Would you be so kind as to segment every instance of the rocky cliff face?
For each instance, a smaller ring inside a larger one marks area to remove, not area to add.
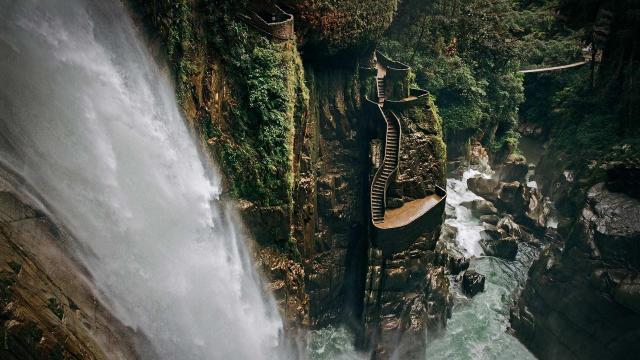
[[[640,228],[640,201],[622,193],[614,193],[601,183],[589,188],[586,203],[564,247],[552,246],[546,249],[529,271],[530,277],[517,305],[512,311],[511,322],[517,336],[537,355],[544,359],[585,359],[605,359],[624,358],[640,350],[640,331],[637,325],[640,320],[640,288],[638,279]]]
[[[175,7],[168,0],[149,3],[132,1],[149,34],[159,34],[158,56],[166,49],[184,111],[208,154],[216,160],[226,177],[225,194],[236,202],[255,241],[256,264],[265,274],[292,332],[301,325],[314,327],[344,322],[360,333],[363,323],[363,300],[367,270],[373,260],[369,255],[369,142],[375,138],[362,105],[372,80],[363,78],[359,70],[361,59],[369,60],[372,47],[392,20],[397,1],[393,0],[368,2],[346,1],[336,7],[324,1],[283,1],[280,5],[294,16],[297,40],[280,40],[258,31],[242,16],[257,3],[225,1],[214,6],[208,1],[184,1]],[[436,258],[435,243],[440,234],[438,226],[410,241],[411,246],[385,259],[382,301],[369,327],[386,334],[380,344],[388,356],[397,345],[397,338],[404,333],[416,335],[404,341],[420,343],[425,328],[444,327],[449,306],[448,281]],[[406,201],[422,197],[434,191],[435,185],[445,186],[445,148],[442,138],[442,126],[435,107],[431,106],[402,112],[404,142],[401,150],[400,173],[391,190],[396,198]]]
[[[73,240],[40,211],[19,199],[13,187],[4,181],[8,175],[0,171],[0,318],[2,322],[1,332],[0,359],[110,359],[116,357],[124,359],[135,359],[140,357],[133,349],[147,349],[144,339],[118,321],[100,301],[100,297],[91,284],[91,280],[81,274],[87,274],[68,254]]]
[[[358,318],[357,295],[363,286],[362,268],[366,241],[367,219],[366,212],[367,161],[366,138],[367,134],[360,115],[360,84],[357,78],[355,65],[351,68],[329,70],[306,67],[306,74],[310,92],[310,111],[303,127],[296,130],[296,136],[301,138],[298,157],[299,162],[294,193],[294,210],[292,222],[293,238],[301,257],[305,272],[306,291],[309,297],[309,310],[313,325],[321,325],[336,321],[345,310],[350,312],[352,318]]]

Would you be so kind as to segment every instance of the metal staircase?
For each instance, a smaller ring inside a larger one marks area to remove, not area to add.
[[[384,119],[386,124],[386,131],[384,152],[384,156],[382,164],[374,176],[371,187],[371,206],[372,220],[374,224],[383,222],[386,204],[386,191],[397,170],[399,163],[399,150],[401,133],[400,128],[400,123],[398,118],[392,111],[388,117],[383,110],[379,103],[378,108],[381,115]]]
[[[384,78],[378,77],[377,78],[377,87],[378,101],[380,104],[384,103],[384,101],[386,98],[385,93]]]

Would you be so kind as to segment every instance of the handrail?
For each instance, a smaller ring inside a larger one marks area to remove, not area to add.
[[[378,50],[375,51],[376,59],[376,60],[382,64],[385,67],[392,70],[401,71],[408,71],[410,68],[410,66],[401,62],[392,60],[386,56]]]
[[[270,4],[271,6],[265,11],[272,10],[279,16],[285,18],[284,20],[271,22],[264,18],[260,13],[261,10],[267,9],[267,5],[265,3],[260,7],[252,6],[247,13],[249,13],[248,20],[250,20],[249,24],[261,31],[265,32],[269,35],[280,40],[291,40],[293,36],[293,26],[294,16],[291,14],[284,11],[277,4]],[[281,34],[285,32],[285,36]]]
[[[585,60],[583,61],[565,65],[550,67],[533,69],[529,69],[527,70],[523,69],[518,71],[520,73],[534,73],[551,71],[555,71],[570,68],[577,67],[588,63],[591,60]]]
[[[389,136],[389,127],[393,128],[389,119],[385,114],[380,104],[372,102],[371,100],[367,99],[370,103],[375,104],[385,122],[386,127],[385,136],[385,144],[384,155],[380,166],[374,175],[371,183],[370,192],[370,205],[371,221],[375,227],[375,223],[373,220],[374,208],[373,204],[374,186],[380,178],[384,169],[385,162],[389,157],[389,147],[390,143]],[[395,161],[395,165],[388,177],[384,183],[383,200],[382,204],[384,213],[386,205],[386,194],[390,181],[389,181],[397,172],[399,165],[399,158],[401,139],[401,125],[399,120],[395,113],[391,112],[392,118],[397,126],[398,134],[398,147]]]

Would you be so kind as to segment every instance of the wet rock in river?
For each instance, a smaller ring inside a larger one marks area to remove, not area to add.
[[[518,246],[516,241],[512,239],[506,238],[508,239],[496,239],[498,240],[484,239],[480,240],[480,244],[486,256],[492,256],[502,258],[508,260],[514,260],[517,254]]]
[[[500,184],[497,180],[490,178],[489,179],[481,177],[475,177],[467,179],[467,185],[469,189],[474,193],[490,201],[494,201],[497,200],[499,189],[500,191]]]
[[[463,292],[471,297],[475,296],[478,293],[484,291],[485,285],[485,276],[476,272],[475,270],[468,270],[463,273],[462,278],[462,286]]]
[[[469,201],[461,203],[461,206],[465,207],[471,210],[472,214],[477,217],[484,215],[494,215],[498,213],[498,211],[492,202],[486,200],[480,199],[476,199],[478,200]]]
[[[491,214],[489,215],[483,215],[479,217],[480,221],[481,221],[488,224],[495,225],[497,224],[500,218],[496,215],[495,214]]]
[[[524,182],[527,174],[529,170],[529,166],[524,159],[509,159],[507,162],[501,165],[496,168],[496,174],[499,180],[505,182],[514,182],[512,181]]]

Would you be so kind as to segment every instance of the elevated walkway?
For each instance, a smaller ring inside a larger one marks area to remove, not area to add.
[[[524,69],[518,71],[521,73],[536,73],[553,71],[557,71],[570,68],[578,67],[586,64],[590,62],[589,60],[585,60],[583,61],[565,65],[549,67],[534,69]]]
[[[249,8],[247,15],[244,16],[244,20],[251,26],[257,30],[277,40],[286,41],[295,39],[294,24],[294,19],[293,15],[286,12],[284,10],[274,3],[269,3],[265,2],[260,4],[259,6],[255,5]]]
[[[389,75],[407,74],[410,69],[407,65],[393,61],[377,51],[374,56],[376,63],[374,71],[376,76],[376,101],[367,99],[368,106],[371,110],[371,114],[384,129],[384,148],[382,161],[371,182],[370,195],[371,219],[373,230],[372,242],[377,248],[381,249],[386,256],[402,250],[414,242],[418,236],[436,227],[441,222],[446,200],[446,191],[437,186],[435,193],[406,203],[401,208],[386,210],[387,198],[386,194],[389,186],[395,179],[399,167],[402,138],[401,122],[395,112],[404,110],[421,103],[428,104],[429,93],[421,89],[410,89],[408,97],[396,100],[388,100],[387,95],[387,80],[394,81]]]

